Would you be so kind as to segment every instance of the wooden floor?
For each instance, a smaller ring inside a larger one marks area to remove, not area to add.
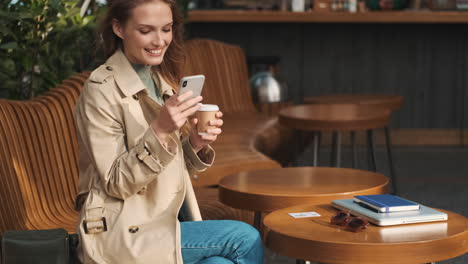
[[[468,192],[468,147],[463,148],[445,147],[396,147],[394,150],[394,156],[396,172],[398,179],[399,195],[411,200],[421,203],[428,206],[450,210],[468,217],[468,204],[466,203]],[[275,254],[265,249],[265,263],[272,264],[294,264],[296,260]],[[379,150],[377,154],[379,168],[378,171],[388,175],[388,169],[385,162],[385,155],[383,150]],[[311,165],[312,151],[309,149],[298,158],[297,163],[300,165]],[[454,259],[438,262],[438,264],[464,264],[468,263],[468,254]],[[325,166],[327,163],[329,152],[325,150],[322,153],[323,160],[320,165]],[[359,154],[362,154],[361,165],[365,164],[364,148]],[[344,152],[344,158],[350,153]],[[345,167],[349,164],[345,162]]]

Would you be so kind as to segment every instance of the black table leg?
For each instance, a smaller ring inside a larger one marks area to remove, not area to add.
[[[314,167],[318,166],[319,158],[320,140],[320,132],[316,131],[317,132],[313,132],[313,165]]]
[[[350,134],[351,138],[352,152],[352,168],[356,168],[358,167],[357,154],[356,134],[356,132],[355,131],[351,131]]]
[[[340,167],[341,165],[341,134],[338,130],[337,132],[333,132],[332,137],[332,146],[330,158],[330,166],[336,167]]]
[[[335,161],[336,155],[335,150],[336,152],[336,145],[337,141],[336,136],[337,138],[337,132],[332,132],[331,137],[332,135],[332,139],[330,153],[330,167],[334,167],[336,162]]]
[[[341,166],[341,132],[338,131],[336,135],[336,154],[335,167],[340,168]]]
[[[369,161],[369,169],[373,171],[377,171],[376,164],[375,148],[374,135],[373,130],[369,130],[367,131],[368,141]]]
[[[393,161],[392,147],[391,140],[390,128],[387,126],[385,126],[384,129],[386,141],[387,156],[389,165],[390,175],[392,186],[392,194],[397,194],[397,183],[396,178]]]

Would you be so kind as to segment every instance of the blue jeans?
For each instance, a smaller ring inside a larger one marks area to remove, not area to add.
[[[261,264],[263,261],[263,250],[261,238],[257,230],[248,224],[239,221],[227,220],[205,220],[207,221],[185,222],[181,222],[181,245],[184,264]]]

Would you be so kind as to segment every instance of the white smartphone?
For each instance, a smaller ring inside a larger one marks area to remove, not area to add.
[[[193,92],[192,96],[186,100],[197,97],[197,96],[201,95],[202,90],[203,88],[205,77],[204,75],[195,75],[193,76],[188,76],[181,78],[179,86],[179,92],[178,94],[180,95],[186,92],[191,91]]]

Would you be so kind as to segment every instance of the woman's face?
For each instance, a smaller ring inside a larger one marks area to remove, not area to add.
[[[173,36],[172,28],[173,22],[172,12],[169,5],[161,1],[157,0],[138,5],[131,13],[131,15],[124,26],[116,20],[113,21],[113,32],[122,39],[124,52],[130,62],[138,64],[153,65],[158,65],[162,63],[164,55],[168,48],[172,40]]]

